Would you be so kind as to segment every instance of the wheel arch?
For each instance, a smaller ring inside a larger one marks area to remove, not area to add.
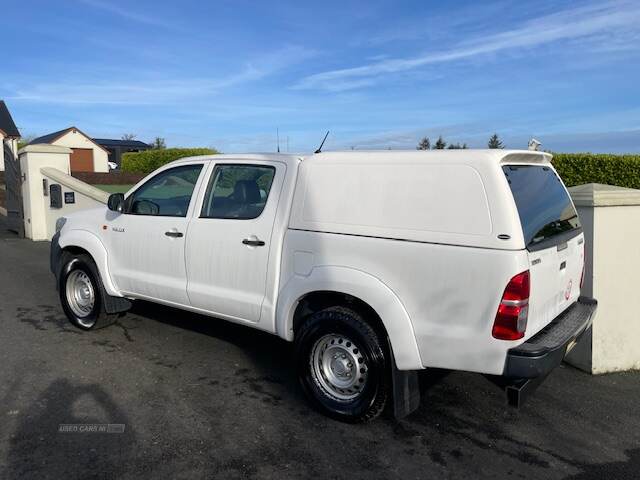
[[[280,293],[276,313],[276,334],[292,342],[295,335],[295,328],[299,320],[315,308],[342,300],[373,316],[368,316],[374,327],[382,327],[389,339],[397,368],[401,370],[414,370],[423,368],[411,321],[402,303],[392,290],[377,278],[365,272],[347,267],[322,266],[314,268],[308,276],[293,276]],[[309,305],[315,301],[316,306]]]
[[[62,234],[58,240],[59,245],[63,252],[70,252],[75,254],[86,253],[92,258],[96,266],[104,287],[107,294],[117,297],[122,296],[111,279],[107,259],[107,252],[103,244],[97,236],[90,232],[83,230],[73,230]]]

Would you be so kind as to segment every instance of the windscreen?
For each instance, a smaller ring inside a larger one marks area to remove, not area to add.
[[[502,167],[510,186],[519,214],[525,240],[527,247],[534,245],[557,235],[581,227],[577,213],[566,191],[559,178],[551,168],[544,166],[522,165],[511,165]]]

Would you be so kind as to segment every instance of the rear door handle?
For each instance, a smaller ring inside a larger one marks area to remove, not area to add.
[[[176,238],[184,237],[182,232],[175,231],[171,230],[173,231],[169,231],[165,232],[165,235],[169,237]]]
[[[265,242],[254,237],[255,238],[247,238],[242,240],[243,245],[254,246],[264,246]]]

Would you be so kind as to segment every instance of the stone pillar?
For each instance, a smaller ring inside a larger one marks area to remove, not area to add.
[[[567,356],[568,363],[594,374],[636,369],[640,369],[640,310],[636,302],[638,293],[640,266],[640,190],[597,184],[588,184],[569,188],[570,192],[581,219],[585,234],[587,264],[583,294],[597,299],[599,303],[590,338],[585,336]]]
[[[44,177],[41,172],[41,168],[51,167],[70,175],[70,155],[72,151],[70,148],[45,144],[27,145],[18,152],[22,173],[25,179],[22,187],[25,227],[25,237],[34,240],[48,240],[47,227],[47,216],[45,208],[43,183]]]

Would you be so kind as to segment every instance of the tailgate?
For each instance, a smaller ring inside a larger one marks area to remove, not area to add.
[[[549,163],[532,165],[527,164],[513,165],[503,165],[502,169],[507,179],[519,216],[526,248],[528,252],[530,268],[530,290],[528,319],[525,339],[529,338],[538,332],[578,299],[584,263],[584,237],[577,212],[565,187]]]
[[[539,331],[577,300],[580,294],[580,289],[584,260],[584,234],[580,234],[551,247],[535,251],[529,251],[530,269],[530,291],[528,321],[526,338],[530,337]]]

